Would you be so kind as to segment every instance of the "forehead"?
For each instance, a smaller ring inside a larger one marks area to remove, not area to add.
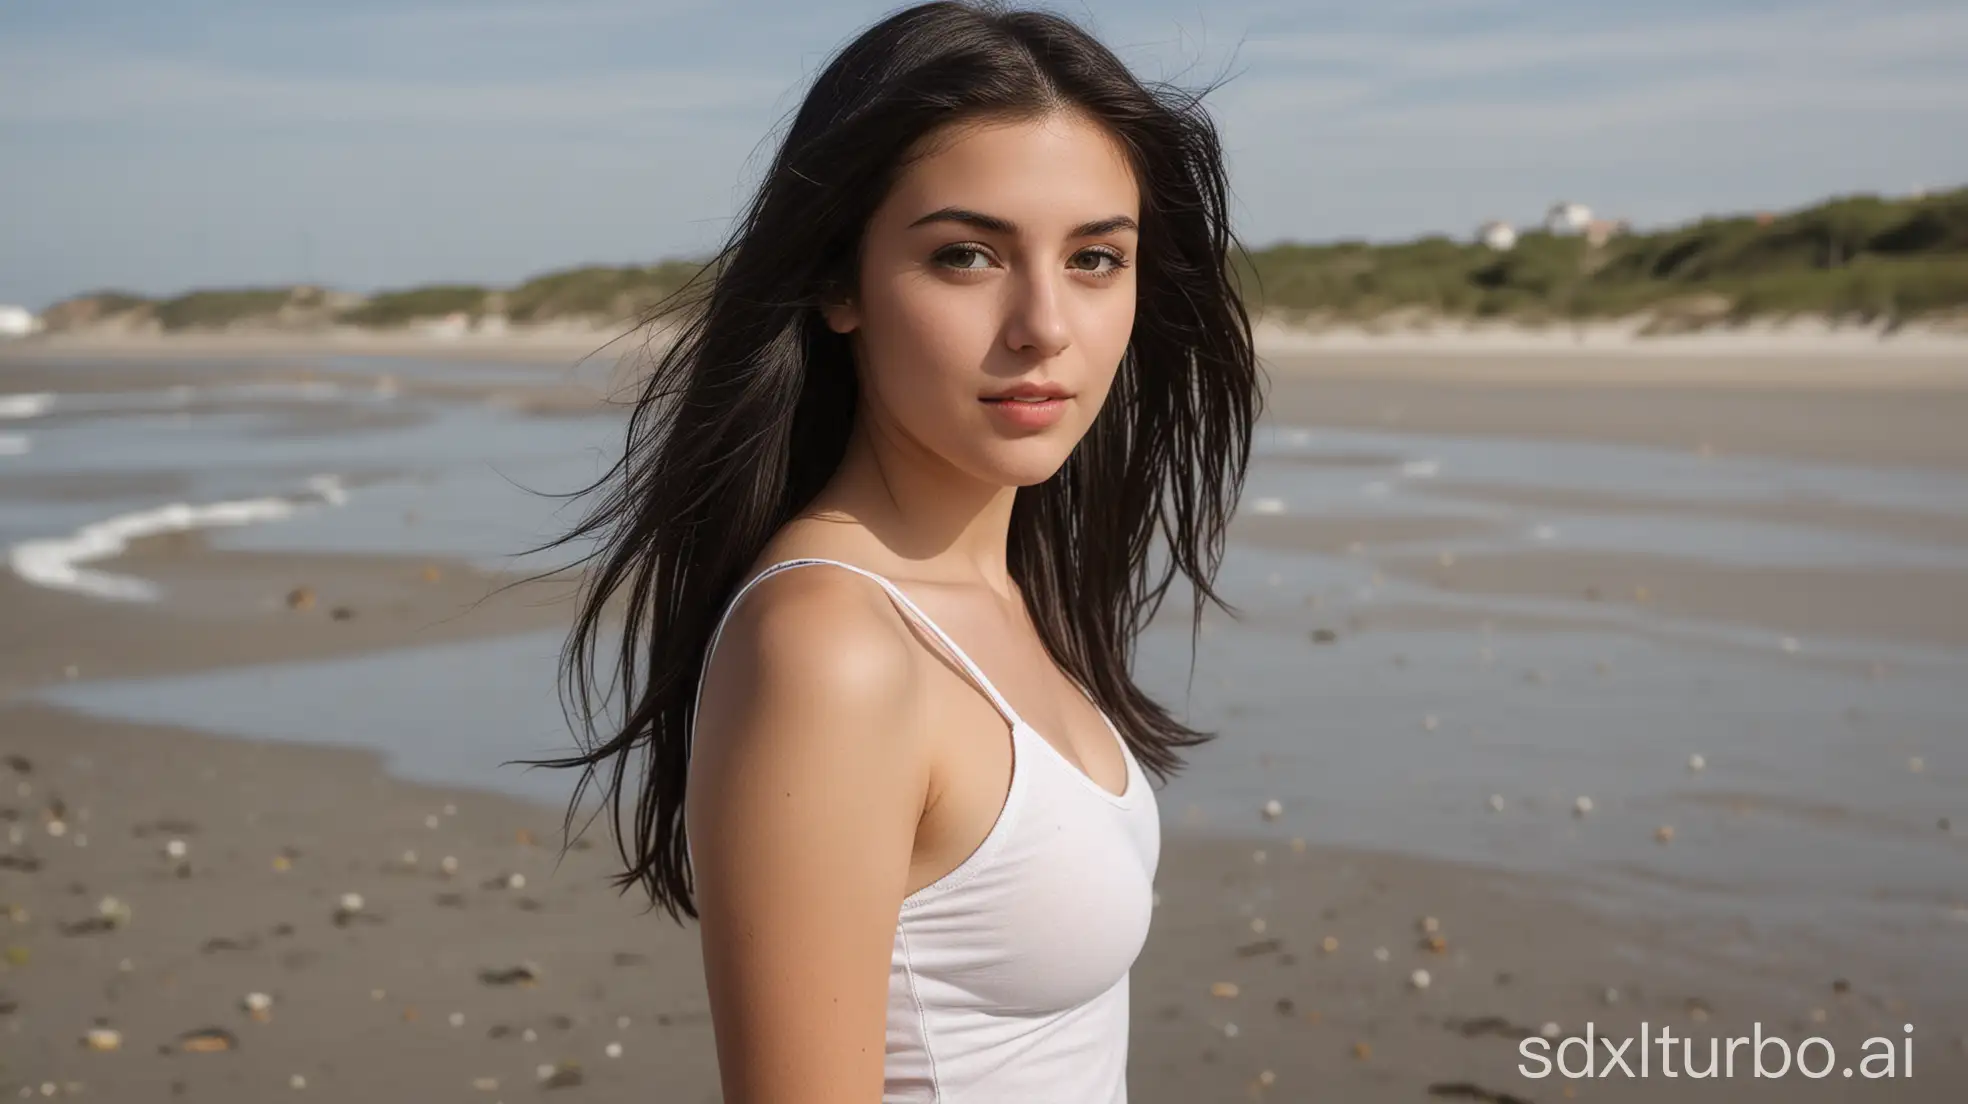
[[[1139,192],[1133,169],[1122,146],[1105,129],[1077,115],[1059,114],[1030,121],[969,123],[932,133],[919,143],[917,157],[904,168],[884,205],[887,214],[906,223],[919,215],[953,204],[1006,218],[1034,233],[1053,233],[1092,219],[1116,215],[1139,217]]]

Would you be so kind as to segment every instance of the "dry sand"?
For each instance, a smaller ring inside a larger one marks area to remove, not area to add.
[[[631,327],[572,324],[534,329],[515,328],[501,333],[471,333],[446,337],[409,330],[398,331],[345,327],[308,331],[250,331],[174,333],[102,331],[37,335],[0,343],[0,356],[156,360],[350,355],[495,360],[564,364],[593,356],[618,356],[644,345],[651,331]]]
[[[1549,382],[1566,381],[1577,361],[1638,356],[1656,360],[1730,360],[1739,371],[1771,379],[1798,378],[1800,361],[1805,375],[1828,381],[1839,377],[1836,362],[1956,359],[1968,348],[1968,329],[1958,323],[1913,323],[1897,327],[1872,324],[1840,324],[1816,317],[1714,325],[1676,333],[1649,333],[1643,319],[1534,326],[1508,321],[1304,325],[1259,317],[1254,324],[1259,350],[1276,355],[1306,354],[1409,358],[1419,355],[1455,357],[1465,362],[1456,370],[1475,377],[1535,376]],[[1702,381],[1711,377],[1707,368],[1648,368],[1653,375],[1682,375]],[[1905,378],[1931,372],[1931,367],[1910,363],[1885,370]]]
[[[1547,363],[1536,371],[1548,379],[1562,379],[1565,368],[1552,366],[1548,358],[1636,354],[1657,358],[1703,357],[1766,362],[1750,371],[1768,372],[1786,360],[1960,358],[1968,347],[1968,328],[1955,324],[1916,322],[1896,327],[1838,322],[1810,317],[1711,326],[1680,333],[1648,333],[1644,319],[1540,325],[1503,321],[1387,321],[1371,324],[1306,324],[1260,314],[1253,318],[1254,337],[1261,352],[1322,354],[1533,358]],[[309,330],[235,330],[170,333],[112,327],[34,336],[0,344],[65,355],[141,357],[147,359],[249,355],[334,354],[536,360],[612,355],[667,338],[669,328],[570,320],[544,325],[461,332],[334,326]]]

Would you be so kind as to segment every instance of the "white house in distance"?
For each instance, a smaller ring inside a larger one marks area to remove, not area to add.
[[[1551,205],[1545,219],[1545,230],[1555,235],[1581,234],[1594,221],[1590,208],[1582,204],[1562,201]]]
[[[23,307],[12,305],[0,305],[0,339],[22,337],[38,332],[41,328],[41,320],[32,312]]]
[[[1497,251],[1510,251],[1517,242],[1517,232],[1510,223],[1498,220],[1491,220],[1482,224],[1478,231],[1478,240],[1490,249]]]

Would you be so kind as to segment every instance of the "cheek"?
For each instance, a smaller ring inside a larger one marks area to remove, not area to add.
[[[1137,313],[1138,298],[1133,285],[1097,297],[1098,321],[1092,328],[1093,340],[1101,344],[1101,354],[1111,354],[1115,359],[1125,350],[1131,339]]]
[[[901,412],[948,418],[953,407],[952,398],[973,397],[981,366],[987,361],[996,332],[992,312],[980,308],[975,289],[958,288],[919,279],[906,279],[865,290],[862,343],[866,358],[865,368],[875,389]]]
[[[1130,288],[1095,297],[1087,306],[1087,313],[1077,336],[1090,377],[1088,387],[1094,386],[1096,378],[1101,392],[1103,405],[1131,340],[1136,314],[1136,297]]]

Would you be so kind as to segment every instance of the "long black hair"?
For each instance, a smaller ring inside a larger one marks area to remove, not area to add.
[[[1182,724],[1135,686],[1129,670],[1134,638],[1154,615],[1178,571],[1191,582],[1198,624],[1206,601],[1231,609],[1211,588],[1248,463],[1252,429],[1262,403],[1249,319],[1234,281],[1221,144],[1197,94],[1142,82],[1086,31],[1057,14],[1006,10],[992,3],[935,2],[904,9],[873,25],[834,56],[813,83],[749,207],[702,277],[656,311],[675,326],[629,413],[624,456],[585,493],[598,496],[581,523],[559,541],[594,540],[578,618],[563,656],[563,701],[583,735],[583,753],[534,764],[583,769],[568,816],[602,768],[622,861],[617,888],[639,884],[676,919],[695,915],[683,810],[697,681],[717,619],[770,539],[815,496],[840,465],[852,427],[859,391],[849,341],[823,324],[820,305],[856,287],[859,244],[871,216],[920,139],[955,122],[1028,120],[1067,110],[1101,124],[1128,153],[1141,193],[1137,321],[1106,405],[1059,472],[1016,493],[1007,562],[1051,657],[1099,702],[1145,767],[1164,780],[1182,764],[1179,752],[1213,736]],[[618,616],[622,624],[602,702],[619,696],[619,718],[603,720],[592,665],[610,650],[604,630]],[[1167,549],[1161,570],[1150,568],[1151,544],[1159,534]],[[634,786],[633,827],[625,832],[626,789]]]

